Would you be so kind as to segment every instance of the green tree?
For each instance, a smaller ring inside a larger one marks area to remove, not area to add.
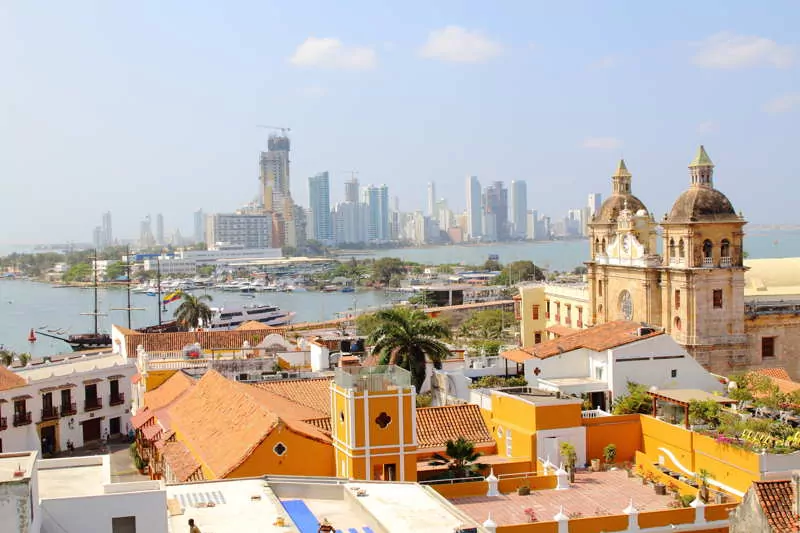
[[[502,264],[498,261],[493,259],[489,259],[483,264],[483,269],[487,271],[501,271],[503,268]]]
[[[213,265],[201,265],[197,267],[197,274],[201,276],[207,277],[212,275],[213,274],[216,267]]]
[[[365,313],[356,317],[355,321],[356,331],[358,335],[365,336],[370,336],[376,328],[380,325],[380,321],[377,317],[375,313]]]
[[[385,257],[375,261],[372,266],[372,281],[385,285],[389,284],[393,277],[399,277],[405,274],[404,264],[399,258]]]
[[[91,265],[87,263],[77,263],[72,266],[66,271],[62,277],[62,280],[66,282],[87,281],[92,279],[93,274]]]
[[[5,349],[0,349],[0,362],[3,366],[10,367],[13,363],[15,355],[15,352],[4,348]]]
[[[105,277],[109,280],[115,280],[122,276],[125,276],[127,271],[127,267],[125,263],[118,261],[108,265],[106,269]]]
[[[652,414],[652,397],[647,393],[647,389],[644,385],[629,381],[627,383],[627,394],[618,397],[614,402],[612,409],[613,414],[618,415],[639,413],[644,414]]]
[[[197,329],[201,323],[208,323],[211,319],[213,314],[206,301],[211,301],[212,297],[208,295],[195,296],[184,291],[181,295],[181,303],[175,311],[174,315],[178,323],[187,328]]]
[[[373,345],[373,353],[378,354],[382,364],[395,364],[410,371],[412,381],[418,393],[425,379],[427,359],[431,360],[437,368],[441,368],[441,361],[451,353],[442,340],[450,338],[450,330],[441,322],[428,316],[422,311],[400,307],[379,311],[374,314],[379,323],[368,337],[368,344]]]
[[[502,339],[504,336],[504,328],[513,326],[515,323],[514,313],[498,309],[489,309],[474,313],[466,322],[462,325],[471,337],[480,339],[493,340]]]
[[[473,443],[463,437],[459,436],[455,441],[451,439],[446,442],[445,455],[435,453],[428,465],[435,466],[447,466],[451,477],[454,478],[463,478],[480,476],[480,471],[485,470],[489,466],[477,462],[482,454],[475,451]]]
[[[494,280],[494,284],[505,285],[510,285],[525,281],[541,281],[545,279],[545,275],[542,269],[536,266],[532,261],[524,260],[511,262],[503,268],[500,275]]]

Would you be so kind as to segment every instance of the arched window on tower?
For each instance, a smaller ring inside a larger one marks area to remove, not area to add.
[[[680,260],[681,263],[685,257],[685,244],[683,239],[682,238],[679,240],[678,249],[678,256]]]
[[[671,263],[676,262],[677,259],[676,254],[676,249],[674,239],[670,238],[669,245],[669,253],[670,261]]]
[[[703,249],[702,247],[703,255],[703,266],[708,267],[713,266],[713,245],[710,240],[706,239],[703,243]]]
[[[600,243],[599,239],[595,239],[594,245],[595,247],[595,253],[597,254],[601,253],[600,244]]]
[[[728,239],[724,239],[721,241],[720,256],[720,266],[725,267],[730,267],[732,263],[731,256],[730,246],[730,242]]]
[[[606,240],[607,239],[603,238],[601,244],[601,253],[605,254],[606,252]]]

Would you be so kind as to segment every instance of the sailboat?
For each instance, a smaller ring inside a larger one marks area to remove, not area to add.
[[[98,310],[98,285],[96,259],[96,253],[94,259],[93,277],[94,311],[91,313],[83,313],[81,314],[93,316],[94,325],[94,329],[93,333],[87,333],[70,335],[66,338],[51,334],[40,330],[38,333],[41,335],[61,340],[69,344],[73,351],[106,348],[112,345],[111,335],[99,332],[99,326],[98,317],[101,315]]]

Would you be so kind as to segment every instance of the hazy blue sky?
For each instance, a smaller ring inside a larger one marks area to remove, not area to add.
[[[798,222],[798,122],[800,107],[798,28],[800,9],[796,2],[467,2],[463,1],[347,2],[159,2],[50,2],[0,0],[0,199],[0,243],[89,238],[104,209],[113,211],[115,236],[134,236],[143,215],[164,212],[166,227],[190,232],[192,210],[230,211],[253,198],[257,191],[258,155],[268,136],[256,123],[292,127],[292,186],[297,202],[307,206],[307,177],[324,169],[332,172],[332,200],[341,200],[346,169],[359,169],[362,183],[387,183],[404,211],[424,207],[428,180],[459,210],[464,205],[465,175],[476,174],[482,181],[523,179],[528,182],[529,206],[559,217],[568,207],[584,205],[588,191],[608,192],[616,160],[623,154],[634,177],[634,190],[659,219],[688,182],[687,165],[701,141],[717,165],[716,184],[752,222]]]

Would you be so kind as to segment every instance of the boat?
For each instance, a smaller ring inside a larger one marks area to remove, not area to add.
[[[277,327],[289,324],[296,313],[281,310],[278,306],[261,304],[249,304],[238,306],[225,306],[217,308],[212,308],[212,317],[210,323],[206,324],[204,327],[210,330],[227,330],[234,329],[246,322],[251,321],[255,321],[271,327]]]
[[[351,293],[355,292],[355,288],[350,286],[346,286],[342,288],[340,292],[345,293]]]
[[[335,285],[325,285],[327,286],[323,286],[321,290],[323,292],[336,292],[338,289],[339,288]]]

